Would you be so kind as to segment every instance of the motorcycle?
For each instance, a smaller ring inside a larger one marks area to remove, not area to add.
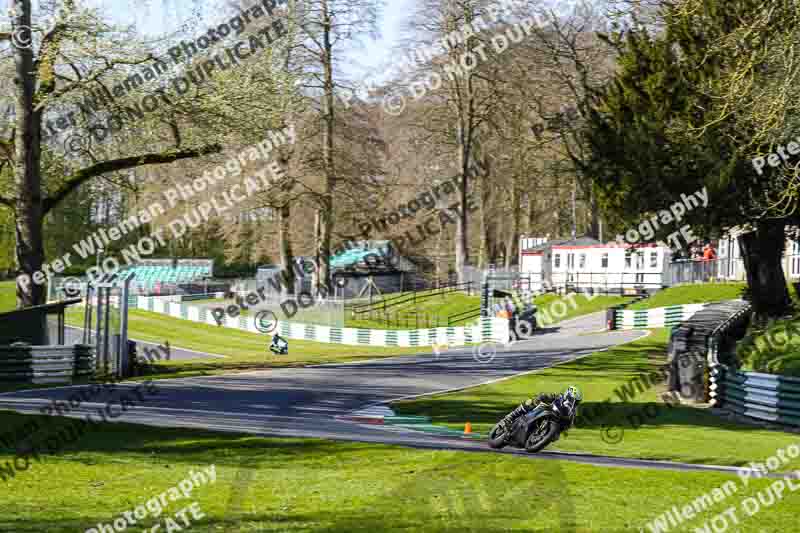
[[[519,314],[518,323],[523,323],[527,324],[529,331],[526,333],[531,334],[537,329],[537,313],[538,309],[534,305],[530,304],[526,304],[523,309]]]
[[[272,337],[271,345],[269,346],[269,350],[274,353],[278,355],[284,355],[288,354],[288,342],[277,334]]]
[[[496,424],[489,434],[488,444],[491,448],[500,449],[508,445],[519,448],[523,448],[530,453],[536,453],[555,441],[573,425],[577,414],[577,401],[559,397],[550,405],[540,404],[528,413],[515,419],[512,423],[510,428],[505,428],[502,423]]]

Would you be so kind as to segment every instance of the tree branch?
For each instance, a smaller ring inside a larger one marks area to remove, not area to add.
[[[218,153],[222,151],[222,146],[218,144],[211,144],[198,149],[189,149],[156,153],[152,153],[101,162],[80,170],[68,177],[65,183],[54,193],[43,201],[43,211],[45,215],[75,189],[92,178],[108,172],[148,165],[170,163],[178,160],[198,157],[213,153]]]
[[[56,88],[56,64],[61,51],[61,46],[67,32],[68,27],[63,20],[59,20],[50,31],[43,37],[38,58],[34,63],[33,68],[37,71],[40,82],[40,86],[36,98],[38,101],[54,92]],[[70,12],[75,11],[74,0],[65,0],[63,8]]]

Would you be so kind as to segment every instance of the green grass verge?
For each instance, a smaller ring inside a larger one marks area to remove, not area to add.
[[[2,281],[0,284],[0,312],[5,312],[14,310],[16,307],[16,286],[15,281]]]
[[[179,361],[162,361],[153,366],[160,372],[176,373],[180,376],[210,374],[233,370],[249,370],[257,368],[297,366],[322,363],[350,361],[426,352],[426,347],[407,348],[392,347],[353,346],[300,340],[289,340],[289,354],[282,356],[273,355],[267,348],[272,336],[268,334],[259,334],[194,322],[157,313],[136,309],[129,312],[129,337],[149,342],[162,343],[169,341],[170,345],[206,353],[229,356],[225,359],[210,359]],[[67,323],[76,326],[82,324],[83,309],[72,309],[67,312]]]
[[[541,391],[558,392],[570,385],[576,385],[582,390],[584,397],[576,427],[552,447],[560,450],[585,452],[613,456],[737,465],[771,456],[778,449],[798,441],[798,436],[778,431],[763,430],[730,422],[700,408],[668,405],[660,400],[661,387],[653,387],[629,397],[621,388],[631,380],[655,370],[664,362],[667,338],[667,330],[657,330],[651,336],[539,372],[453,393],[397,403],[395,407],[400,414],[430,416],[433,422],[458,428],[468,421],[472,423],[473,430],[485,433],[502,417],[523,401]],[[588,419],[580,414],[598,412],[599,404],[611,400],[606,413]],[[795,459],[792,466],[800,468],[800,460]],[[605,442],[617,440],[621,434],[622,441],[614,444]],[[655,416],[645,415],[645,409]]]
[[[338,533],[392,531],[445,533],[511,531],[570,532],[605,532],[636,531],[672,506],[682,507],[701,495],[731,480],[739,486],[738,491],[688,524],[700,526],[716,514],[763,489],[772,480],[754,480],[744,488],[736,476],[712,472],[700,473],[598,467],[567,462],[478,453],[416,450],[390,446],[309,439],[277,439],[109,423],[94,430],[55,456],[46,455],[8,481],[0,493],[0,530],[18,533],[56,533],[80,531],[108,523],[163,493],[194,472],[214,466],[216,481],[195,488],[190,497],[170,502],[158,519],[149,514],[129,530],[144,531],[159,523],[165,532],[167,517],[189,530],[174,514],[195,500],[205,516],[197,521],[187,514],[192,532],[315,532]],[[740,532],[785,531],[796,521],[797,493],[785,493],[783,499],[753,518],[740,515]],[[30,417],[0,412],[0,427],[14,427]],[[14,458],[9,450],[0,450],[0,465]],[[54,426],[62,423],[57,419],[49,419]]]
[[[439,321],[438,326],[447,326],[447,317],[473,310],[480,306],[480,296],[467,294],[462,292],[452,292],[440,294],[433,291],[422,291],[417,293],[417,298],[433,295],[421,300],[405,302],[387,309],[389,316],[388,320],[376,314],[371,317],[365,314],[355,316],[348,312],[345,323],[347,327],[369,328],[376,329],[412,329],[429,327],[437,327],[437,316]],[[475,318],[455,321],[450,325],[459,326],[474,322]],[[387,299],[401,296],[410,297],[412,292],[387,295]]]
[[[446,326],[448,316],[474,309],[480,307],[480,297],[458,292],[453,292],[442,295],[438,295],[418,301],[416,306],[413,301],[389,308],[390,319],[388,321],[376,312],[371,319],[365,314],[356,319],[349,309],[343,310],[343,327],[373,329],[399,330]],[[298,322],[330,325],[331,314],[311,308],[299,309],[297,313],[291,320]],[[186,304],[209,307],[224,307],[236,303],[234,299],[213,299],[187,301]],[[451,325],[459,326],[474,322],[475,318],[455,322]],[[387,297],[410,296],[411,292],[387,295]],[[241,310],[241,316],[250,316],[250,310]],[[418,292],[418,296],[431,294],[435,291]],[[361,299],[360,303],[368,303],[368,300]],[[439,324],[435,323],[438,314]],[[281,313],[277,313],[280,318]]]
[[[539,296],[534,301],[538,309],[537,319],[540,325],[544,326],[606,309],[613,306],[629,302],[632,298],[619,296],[573,294],[562,296],[550,293]]]
[[[744,338],[737,343],[736,352],[744,370],[789,376],[800,377],[800,314],[795,314],[792,318],[776,320],[766,326],[752,325]]]
[[[649,309],[684,304],[707,303],[741,298],[743,292],[746,288],[746,283],[733,282],[727,283],[684,284],[672,287],[659,291],[649,298],[628,306],[627,309],[635,310],[640,309]]]

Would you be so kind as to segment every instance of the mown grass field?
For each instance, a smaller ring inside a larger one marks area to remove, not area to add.
[[[0,497],[0,530],[24,533],[82,531],[109,522],[180,482],[190,471],[216,465],[217,482],[197,489],[189,499],[171,503],[160,518],[145,517],[140,526],[151,527],[167,516],[182,524],[173,514],[196,500],[206,517],[191,523],[192,532],[304,531],[335,532],[413,531],[432,532],[556,531],[560,532],[637,531],[673,505],[681,507],[730,479],[737,483],[737,493],[686,525],[701,527],[718,513],[767,487],[771,480],[753,480],[745,487],[735,475],[598,467],[567,462],[478,453],[415,450],[390,446],[309,439],[281,439],[107,423],[55,456],[48,455],[8,481]],[[456,393],[396,404],[400,412],[430,415],[436,422],[458,427],[471,420],[475,431],[484,431],[519,402],[539,391],[557,391],[572,383],[584,390],[584,409],[612,398],[611,412],[589,424],[581,423],[552,448],[624,456],[738,465],[772,456],[776,450],[799,440],[798,436],[730,424],[698,409],[686,407],[664,408],[654,388],[622,402],[615,391],[626,381],[662,363],[667,333],[659,330],[651,337],[544,371]],[[251,365],[279,365],[266,361],[265,336],[227,330],[137,310],[131,314],[131,336],[157,342],[169,341],[194,350],[237,356],[238,361],[217,360],[201,362],[212,372]],[[788,524],[795,523],[799,492],[788,494],[752,519],[740,511],[737,532],[785,531]],[[311,346],[295,361],[283,360],[282,364],[301,364],[339,357],[376,357],[374,353],[360,355],[319,352],[328,345]],[[661,407],[659,413],[636,430],[627,426],[626,417],[649,406]],[[0,411],[0,432],[9,432],[31,417]],[[602,424],[622,424],[625,438],[615,445],[603,441]],[[13,450],[0,447],[0,466],[13,459]],[[53,433],[64,421],[47,419]],[[167,366],[186,369],[192,364],[172,362]]]
[[[730,465],[740,465],[749,461],[766,459],[778,449],[800,441],[800,435],[732,423],[701,408],[665,404],[660,397],[662,386],[650,387],[639,393],[638,387],[628,385],[629,393],[623,387],[637,377],[649,374],[665,361],[667,330],[657,330],[651,336],[539,372],[453,393],[397,403],[396,407],[399,413],[430,416],[434,422],[461,429],[466,421],[472,422],[473,430],[485,433],[502,417],[523,401],[541,391],[560,392],[572,384],[585,394],[576,427],[553,445],[555,449],[615,456]],[[587,416],[601,411],[601,404],[608,400],[606,412],[593,417]],[[792,462],[793,468],[800,468],[800,458]]]
[[[741,298],[746,288],[746,283],[730,282],[732,283],[719,283],[689,284],[679,285],[662,290],[650,297],[627,307],[627,309],[649,309],[674,305],[716,302]]]
[[[691,523],[698,525],[769,484],[772,480],[754,480],[745,488],[733,475],[599,467],[568,462],[483,453],[416,450],[390,446],[309,439],[279,439],[106,423],[54,456],[47,455],[4,483],[0,496],[0,530],[18,533],[55,533],[81,531],[112,521],[174,486],[194,471],[215,466],[216,481],[194,489],[190,498],[170,502],[159,518],[145,517],[130,531],[142,531],[160,522],[164,532],[166,516],[184,526],[175,513],[195,500],[206,517],[191,521],[191,532],[319,532],[336,533],[393,531],[452,532],[538,531],[543,532],[608,532],[637,531],[673,505],[681,507],[730,479],[739,485],[737,492]],[[796,520],[798,493],[784,493],[784,498],[752,519],[742,515],[737,532],[788,531]],[[0,412],[0,426],[8,429],[24,422],[25,416]],[[0,465],[14,458],[9,449],[0,449]],[[53,426],[63,423],[58,419],[51,419]]]
[[[606,309],[613,306],[629,302],[632,298],[619,296],[574,294],[562,296],[554,294],[545,294],[537,297],[534,301],[538,308],[537,319],[542,326],[551,325],[566,320]]]

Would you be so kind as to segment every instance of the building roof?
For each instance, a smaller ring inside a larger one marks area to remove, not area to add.
[[[330,257],[330,266],[333,268],[343,268],[354,267],[361,263],[366,263],[365,259],[368,255],[382,257],[381,249],[385,254],[388,247],[388,241],[384,240],[382,241],[359,241],[353,248],[348,248],[337,254]]]
[[[562,241],[557,243],[558,246],[587,247],[590,246],[602,245],[603,243],[598,240],[588,236],[583,236],[575,239],[571,239]]]
[[[554,239],[533,247],[526,248],[521,251],[526,252],[540,252],[552,247],[584,247],[602,245],[603,243],[591,237],[585,236],[574,239]]]

